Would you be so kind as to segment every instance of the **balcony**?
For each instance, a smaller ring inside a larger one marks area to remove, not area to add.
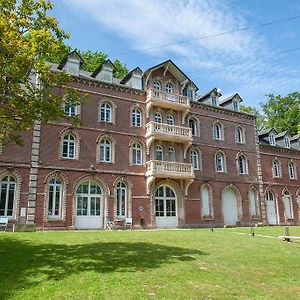
[[[192,183],[195,177],[193,168],[192,164],[188,163],[174,162],[154,160],[150,160],[152,161],[147,162],[147,169],[146,173],[147,181],[147,187],[148,193],[150,190],[150,186],[153,181],[156,178],[183,179],[186,183],[185,188],[186,186],[186,195],[188,186]]]
[[[184,157],[186,156],[186,152],[187,150],[191,145],[193,140],[192,137],[192,132],[190,128],[160,123],[155,122],[151,121],[146,126],[146,142],[148,150],[151,144],[155,139],[160,140],[173,142],[182,143],[184,144]]]
[[[169,109],[177,110],[178,111],[182,111],[182,124],[184,124],[184,120],[189,111],[190,107],[190,103],[188,98],[185,96],[166,92],[152,89],[148,89],[147,91],[146,104],[147,115],[149,115],[150,110],[152,106],[157,106]]]

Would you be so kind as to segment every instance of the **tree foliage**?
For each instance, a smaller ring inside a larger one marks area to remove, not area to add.
[[[295,135],[299,132],[300,122],[300,92],[293,92],[284,97],[280,95],[269,94],[267,102],[261,104],[261,106],[265,116],[265,127],[272,127],[278,132],[288,131],[291,135]]]
[[[245,105],[240,105],[240,110],[243,112],[257,116],[256,117],[256,126],[259,131],[265,128],[265,119],[264,117],[259,111],[256,107]]]
[[[32,127],[35,121],[47,122],[55,120],[63,116],[62,105],[63,100],[61,96],[56,95],[52,92],[54,86],[60,86],[69,80],[68,75],[61,73],[53,73],[50,69],[47,63],[54,56],[60,56],[65,50],[64,39],[68,38],[68,34],[58,26],[57,20],[55,18],[48,16],[48,11],[52,9],[53,5],[51,2],[42,0],[38,1],[30,0],[0,0],[0,116],[0,142],[2,143],[6,140],[10,140],[19,141],[17,132],[27,130]],[[75,100],[76,96],[74,91],[68,90],[70,101]]]

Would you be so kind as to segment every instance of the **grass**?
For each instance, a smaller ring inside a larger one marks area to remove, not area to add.
[[[138,299],[300,299],[300,240],[290,243],[274,238],[253,237],[248,235],[250,229],[244,228],[216,229],[212,232],[208,229],[179,230],[126,231],[37,232],[33,233],[0,233],[0,299]],[[254,229],[256,234],[275,236],[284,234],[284,227],[263,227]],[[290,227],[291,235],[300,235],[300,227]]]

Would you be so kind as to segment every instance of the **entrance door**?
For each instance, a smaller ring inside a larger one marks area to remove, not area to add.
[[[156,226],[159,227],[177,227],[178,225],[177,208],[177,201],[175,193],[170,187],[163,185],[156,190],[155,199],[155,204]]]
[[[99,229],[103,227],[102,205],[102,201],[103,197],[101,189],[95,182],[91,181],[86,181],[80,185],[77,189],[76,194],[76,202],[75,225],[75,229]]]
[[[275,200],[276,202],[273,192],[269,191],[267,192],[266,203],[266,207],[268,223],[271,225],[276,225],[278,224],[277,219],[276,205]]]
[[[224,224],[233,224],[235,225],[238,220],[238,215],[237,198],[236,194],[234,190],[230,188],[226,188],[223,192],[222,196],[223,204],[223,208]]]

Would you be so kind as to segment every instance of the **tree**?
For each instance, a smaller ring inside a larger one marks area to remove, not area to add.
[[[257,116],[256,117],[256,126],[259,131],[265,128],[265,119],[264,117],[259,111],[256,107],[244,105],[240,105],[240,110],[243,112]]]
[[[18,132],[30,129],[35,121],[47,122],[56,120],[63,116],[62,103],[63,97],[53,94],[53,86],[60,86],[69,80],[69,76],[61,72],[52,72],[47,62],[54,57],[58,57],[63,54],[66,49],[63,41],[69,36],[64,30],[59,27],[56,19],[47,15],[49,10],[53,9],[53,4],[46,0],[34,1],[36,0],[0,0],[0,117],[0,144],[10,139],[20,143]],[[69,103],[78,101],[77,95],[71,88],[66,91]]]
[[[295,135],[299,132],[300,120],[300,92],[293,92],[284,97],[279,95],[269,94],[268,99],[266,103],[261,103],[261,106],[265,116],[266,116],[266,127],[272,127],[278,132],[288,131],[291,135]]]

